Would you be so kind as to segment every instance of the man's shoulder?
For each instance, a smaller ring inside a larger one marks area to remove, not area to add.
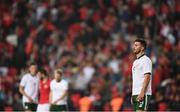
[[[25,73],[23,76],[23,78],[30,78],[30,73]]]
[[[50,84],[55,83],[55,79],[54,79],[50,81]]]
[[[64,83],[69,83],[64,79],[62,79],[63,84]]]
[[[53,81],[51,79],[48,79],[47,83],[49,84]]]
[[[142,61],[149,62],[151,62],[151,59],[147,56],[146,55],[142,57]]]

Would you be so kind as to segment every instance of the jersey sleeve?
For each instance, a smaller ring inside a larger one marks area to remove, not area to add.
[[[150,59],[146,59],[148,60],[144,61],[143,68],[143,74],[146,75],[144,74],[148,73],[152,74],[152,63]]]
[[[68,82],[65,82],[64,85],[64,90],[68,90]]]
[[[27,81],[27,75],[23,76],[22,80],[21,78],[20,86],[24,86],[23,87],[26,85]]]

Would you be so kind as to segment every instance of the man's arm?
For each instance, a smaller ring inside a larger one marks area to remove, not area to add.
[[[22,95],[27,97],[31,103],[32,102],[33,102],[32,98],[29,96],[27,94],[24,90],[24,87],[20,85],[19,87],[19,91]]]
[[[145,76],[143,83],[143,86],[140,93],[137,98],[137,101],[142,101],[144,97],[146,91],[150,81],[150,76],[151,74],[150,73],[146,73]]]
[[[49,98],[49,102],[51,105],[52,101],[52,92],[50,90]]]

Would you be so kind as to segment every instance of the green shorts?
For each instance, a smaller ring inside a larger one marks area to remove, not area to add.
[[[36,111],[37,109],[37,104],[33,103],[24,103],[24,108],[25,110]]]
[[[67,111],[67,105],[51,105],[50,107],[50,111]]]
[[[132,98],[133,108],[135,111],[140,110],[147,110],[150,99],[151,95],[145,95],[144,99],[142,100],[144,101],[138,102],[137,99],[138,95],[133,95]]]

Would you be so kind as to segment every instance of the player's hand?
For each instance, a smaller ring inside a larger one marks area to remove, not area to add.
[[[33,103],[34,102],[32,98],[30,96],[26,97],[28,98],[29,102]]]
[[[144,92],[142,92],[138,95],[137,100],[139,102],[141,102],[144,98],[144,94],[145,96]]]
[[[57,100],[52,103],[54,105],[56,105],[58,102],[58,100]]]

